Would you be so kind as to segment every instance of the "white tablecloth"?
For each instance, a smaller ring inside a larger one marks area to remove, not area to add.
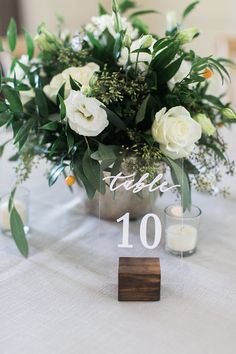
[[[224,180],[231,183],[232,195],[227,199],[212,197],[202,194],[194,194],[194,203],[200,206],[203,212],[199,247],[196,254],[183,260],[165,253],[163,245],[154,251],[146,250],[140,245],[138,233],[139,223],[134,221],[131,226],[131,240],[134,245],[134,249],[122,250],[117,247],[121,237],[121,225],[116,223],[101,221],[84,213],[82,193],[77,192],[71,195],[61,179],[51,190],[47,186],[47,182],[43,175],[44,166],[40,165],[27,184],[31,191],[31,211],[30,216],[31,232],[29,236],[30,254],[28,260],[20,256],[11,238],[0,234],[0,354],[7,354],[142,354],[200,354],[235,354],[236,312],[236,209],[236,179]],[[161,257],[162,279],[162,298],[160,302],[117,302],[117,271],[118,259],[120,255],[137,256],[157,256]],[[5,157],[0,163],[0,193],[5,192],[13,183],[13,172]],[[167,193],[157,204],[157,213],[161,216],[164,207],[175,198]],[[1,142],[6,136],[0,132]],[[232,132],[230,136],[233,142]]]

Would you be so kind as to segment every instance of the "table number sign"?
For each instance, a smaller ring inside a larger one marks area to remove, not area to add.
[[[161,279],[160,262],[159,258],[147,257],[119,257],[118,284],[118,301],[159,301],[160,297]],[[109,176],[104,178],[104,180],[109,182],[109,188],[111,192],[116,192],[123,188],[128,192],[132,191],[133,194],[141,193],[144,189],[151,193],[158,191],[164,193],[174,188],[180,187],[180,185],[168,186],[167,182],[163,180],[163,174],[158,174],[150,183],[150,178],[149,173],[143,174],[139,179],[135,181],[135,173],[127,176],[120,172],[115,176]],[[161,239],[162,227],[160,219],[156,214],[150,212],[147,213],[140,219],[139,232],[140,241],[143,247],[149,250],[153,250],[159,246]],[[132,249],[133,245],[130,241],[130,235],[129,231],[130,227],[130,212],[128,211],[116,219],[117,223],[122,223],[122,240],[118,247],[123,248]],[[154,223],[154,235],[152,242],[149,242],[147,232],[150,221]]]
[[[153,249],[158,247],[161,240],[161,236],[162,228],[161,223],[159,217],[155,214],[151,213],[147,213],[142,219],[140,225],[140,240],[143,246],[147,249]],[[123,222],[123,226],[122,243],[118,245],[118,247],[123,248],[133,248],[133,245],[129,243],[129,213],[124,214],[121,218],[117,219],[117,222]],[[154,240],[152,244],[149,244],[147,240],[147,224],[150,219],[154,220],[155,229],[154,236]]]

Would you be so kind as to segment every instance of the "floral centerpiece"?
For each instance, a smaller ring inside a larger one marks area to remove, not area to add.
[[[11,127],[13,132],[12,140],[17,150],[11,160],[20,160],[18,183],[27,178],[37,157],[48,160],[52,167],[48,179],[50,187],[55,183],[61,173],[70,187],[76,180],[83,185],[89,198],[93,198],[96,192],[104,194],[106,190],[103,175],[104,171],[109,171],[113,174],[117,173],[122,162],[130,156],[135,156],[135,170],[138,176],[148,172],[151,179],[156,173],[156,165],[161,164],[170,170],[174,183],[181,185],[183,207],[188,208],[191,203],[190,184],[195,185],[197,189],[205,188],[212,192],[212,185],[206,178],[212,174],[217,181],[221,178],[221,166],[225,167],[227,173],[233,173],[233,165],[229,160],[226,153],[226,145],[220,134],[220,127],[236,122],[236,115],[231,107],[221,97],[210,94],[209,87],[213,76],[219,75],[222,81],[230,77],[224,65],[231,63],[224,59],[216,59],[211,56],[199,57],[188,45],[200,32],[195,28],[182,29],[184,19],[199,1],[192,3],[185,9],[181,21],[177,22],[173,14],[168,14],[167,31],[164,37],[149,33],[147,26],[139,17],[156,11],[146,10],[133,12],[127,19],[122,13],[136,7],[133,1],[123,0],[119,5],[113,0],[111,15],[100,5],[100,15],[94,18],[77,33],[71,34],[60,29],[57,35],[48,32],[44,25],[40,26],[34,41],[27,32],[24,32],[28,53],[18,60],[14,56],[17,38],[15,21],[11,19],[7,33],[9,50],[13,53],[13,59],[9,74],[1,79],[0,126]],[[21,252],[27,256],[27,250],[21,221],[13,202],[14,188],[9,205],[12,233]],[[33,47],[37,47],[36,58]],[[5,144],[1,145],[1,153]]]

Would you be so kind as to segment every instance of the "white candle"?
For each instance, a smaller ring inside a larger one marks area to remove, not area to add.
[[[168,249],[179,252],[186,252],[194,250],[196,248],[197,240],[197,229],[194,227],[190,225],[186,224],[176,224],[169,226],[166,230],[166,245]]]
[[[3,231],[10,231],[10,217],[8,207],[8,201],[5,201],[0,204],[0,225]],[[27,207],[24,203],[19,200],[15,199],[14,201],[14,205],[20,216],[22,220],[24,225],[27,225],[28,219]]]

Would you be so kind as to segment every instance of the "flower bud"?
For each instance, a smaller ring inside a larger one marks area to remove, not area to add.
[[[43,26],[40,27],[38,34],[35,38],[35,41],[38,46],[41,50],[48,51],[53,51],[57,50],[61,43],[57,37],[53,34],[46,30],[47,29]]]
[[[190,28],[183,30],[178,33],[177,38],[181,43],[181,44],[185,44],[190,43],[193,39],[195,37],[199,34],[199,30],[197,28],[193,27],[191,28]]]
[[[132,41],[130,37],[126,31],[123,41],[123,43],[124,47],[129,48],[130,48]]]
[[[211,121],[205,114],[200,113],[195,116],[195,120],[200,124],[203,133],[209,136],[213,135],[216,130],[215,126],[213,125]]]
[[[145,49],[150,48],[153,43],[153,39],[152,35],[146,35],[141,38],[142,42],[141,48]]]
[[[167,28],[167,32],[171,32],[178,27],[177,20],[176,12],[172,11],[173,12],[168,12],[166,15]]]
[[[231,109],[229,108],[225,108],[221,110],[221,114],[225,117],[223,118],[230,119],[236,119],[236,113]]]

